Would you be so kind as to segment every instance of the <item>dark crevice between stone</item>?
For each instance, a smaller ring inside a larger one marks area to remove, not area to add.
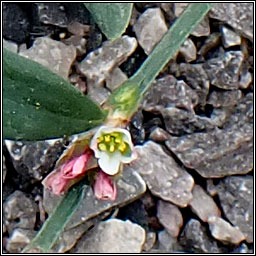
[[[2,198],[3,202],[5,201],[8,196],[16,190],[18,189],[16,183],[17,185],[17,181],[15,183],[14,179],[16,180],[19,175],[16,171],[12,163],[11,158],[7,149],[5,145],[3,147],[3,154],[5,158],[6,172],[5,182],[4,183],[2,189]]]
[[[135,51],[134,52],[126,61],[122,63],[119,67],[128,77],[131,77],[140,67],[147,57],[147,56],[142,48],[138,45]],[[130,36],[131,36],[128,32],[124,33],[127,34]]]

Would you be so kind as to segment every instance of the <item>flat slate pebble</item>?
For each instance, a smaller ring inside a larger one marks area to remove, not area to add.
[[[208,219],[208,221],[209,225],[212,236],[216,239],[221,241],[225,243],[238,244],[245,239],[245,237],[243,233],[236,227],[234,227],[229,223],[220,217],[212,216]]]
[[[186,172],[183,168],[181,168],[171,156],[164,152],[163,148],[159,145],[151,141],[147,141],[144,145],[140,146],[136,146],[136,151],[138,155],[137,159],[130,164],[130,168],[136,170],[143,178],[152,194],[162,199],[177,205],[181,207],[186,207],[188,203],[192,200],[192,195],[191,191],[194,185],[194,181],[191,175]]]
[[[220,53],[218,57],[209,59],[206,63],[203,64],[203,67],[208,75],[209,78],[211,83],[212,84],[222,89],[231,90],[240,88],[239,87],[239,73],[244,58],[244,54],[240,51],[227,51],[229,52]]]
[[[127,60],[127,59],[135,50],[137,46],[137,41],[135,38],[131,37],[125,35],[113,41],[106,41],[101,48],[89,53],[86,57],[77,67],[82,74],[89,79],[94,80],[96,84],[100,84],[105,81],[108,76],[109,78],[111,71],[122,63]]]
[[[180,236],[179,239],[180,244],[184,247],[186,251],[197,253],[220,253],[222,252],[217,243],[217,241],[212,238],[208,236],[206,227],[202,226],[202,225],[198,220],[191,218],[187,223]]]
[[[142,14],[141,14],[134,26],[134,30],[137,38],[140,45],[144,50],[147,55],[151,52],[157,43],[161,40],[164,35],[168,30],[168,28],[165,22],[164,17],[160,8],[149,8]]]
[[[76,57],[76,48],[72,45],[68,46],[61,42],[52,39],[47,37],[36,38],[32,47],[19,53],[22,56],[28,58],[41,64],[65,79],[67,79],[70,72],[70,68]]]
[[[221,214],[220,210],[219,209],[213,199],[205,192],[201,186],[197,185],[195,185],[192,192],[193,196],[193,200],[190,203],[192,210],[202,221],[207,222],[208,218],[212,216],[220,216]]]
[[[160,222],[165,228],[169,234],[173,237],[177,237],[179,234],[180,228],[182,227],[183,223],[183,218],[181,213],[177,206],[174,205],[168,202],[162,201],[164,200],[159,200],[157,206],[157,216]]]
[[[145,241],[146,237],[146,233],[144,229],[140,226],[129,221],[130,220],[124,221],[117,219],[110,219],[106,221],[101,222],[88,232],[84,239],[80,240],[76,248],[73,252],[76,253],[139,253],[142,251],[142,247]]]
[[[253,243],[253,208],[254,210],[253,203],[253,177],[248,175],[246,176],[234,176],[228,177],[221,181],[216,187],[219,198],[223,211],[225,215],[232,224],[238,227],[242,231],[245,236],[248,243]]]
[[[214,5],[209,12],[209,17],[212,18],[225,22],[232,27],[242,34],[244,36],[252,41],[253,41],[253,3],[215,3]]]
[[[235,174],[245,174],[252,170],[253,164],[253,116],[252,94],[250,92],[242,99],[236,107],[232,109],[231,115],[223,125],[222,129],[216,128],[213,130],[205,133],[203,132],[185,135],[180,137],[169,136],[170,137],[166,144],[177,156],[183,163],[186,167],[195,169],[201,175],[204,177],[210,178],[227,176]]]
[[[13,165],[18,174],[20,174],[20,179],[23,180],[29,184],[39,181],[48,173],[53,166],[64,147],[62,139],[55,139],[51,140],[32,142],[25,142],[19,141],[5,140],[5,144],[9,152],[11,159]]]

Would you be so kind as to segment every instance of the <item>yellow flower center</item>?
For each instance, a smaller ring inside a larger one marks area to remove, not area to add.
[[[110,153],[113,153],[118,150],[119,151],[123,154],[124,153],[129,149],[129,147],[128,143],[123,140],[123,136],[122,133],[116,132],[111,132],[113,133],[105,134],[104,134],[97,138],[98,144],[98,149],[101,151],[106,151]]]

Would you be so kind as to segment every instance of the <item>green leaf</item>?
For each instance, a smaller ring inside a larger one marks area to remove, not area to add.
[[[37,251],[35,252],[46,253],[51,249],[73,214],[78,207],[81,201],[84,197],[84,191],[83,189],[85,185],[83,180],[82,180],[71,188],[67,194],[63,199],[57,206],[52,214],[48,218],[43,225],[43,226],[28,246],[23,249],[22,253],[32,252]]]
[[[105,108],[109,109],[113,116],[129,120],[131,117],[137,110],[145,92],[163,68],[177,52],[184,41],[195,28],[211,7],[211,4],[207,3],[191,3],[183,13],[171,27],[151,53],[136,73],[131,77],[112,94],[109,99],[108,103]]]
[[[113,40],[119,37],[123,34],[127,27],[129,23],[131,15],[133,3],[84,3],[87,9],[89,10],[98,26],[105,35],[109,40]]]
[[[102,123],[106,115],[101,109],[86,96],[79,91],[65,80],[41,65],[35,62],[20,56],[3,48],[3,130],[4,138],[8,139],[23,140],[39,140],[60,137],[85,131]]]

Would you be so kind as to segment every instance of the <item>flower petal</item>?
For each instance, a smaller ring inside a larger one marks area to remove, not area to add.
[[[101,171],[100,171],[97,176],[96,180],[94,184],[94,194],[98,199],[103,200],[110,200],[114,201],[116,199],[117,195],[117,191],[116,186],[108,175]]]
[[[65,179],[63,179],[62,174],[60,171],[56,171],[51,173],[44,179],[43,184],[44,186],[52,191],[55,195],[59,195],[63,193],[64,192],[67,185],[69,181]]]
[[[107,154],[109,153],[105,152],[103,154],[102,152],[100,159],[99,157],[99,162],[98,162],[100,167],[106,174],[113,175],[117,174],[119,172],[119,168],[120,164],[121,156],[120,152],[116,152],[112,154]]]
[[[82,155],[76,159],[76,160],[73,166],[72,173],[75,176],[79,175],[83,173],[85,171],[86,167],[89,157],[88,155],[84,154]]]

